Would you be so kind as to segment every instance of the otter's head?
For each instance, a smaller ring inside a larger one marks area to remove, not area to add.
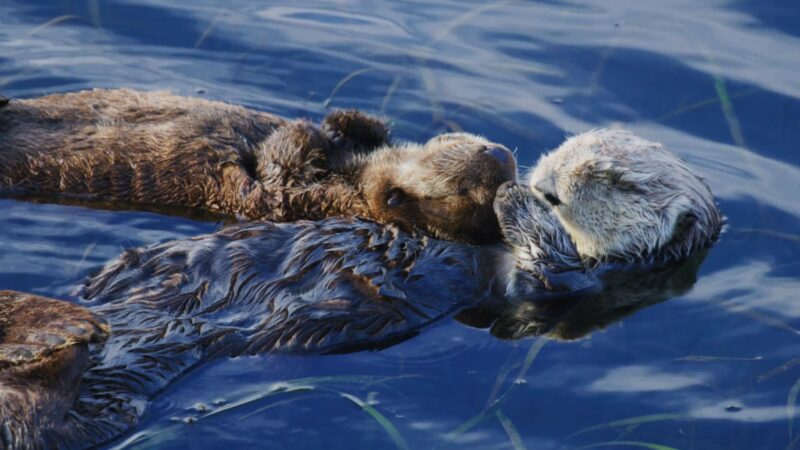
[[[637,261],[654,258],[682,258],[713,243],[721,229],[722,219],[707,183],[689,169],[684,161],[660,145],[640,138],[627,131],[600,129],[574,136],[550,153],[542,156],[530,176],[530,187],[538,197],[550,203],[575,244],[582,257],[600,260]]]
[[[406,229],[415,228],[423,230],[441,239],[480,244],[500,242],[501,237],[497,219],[493,211],[493,201],[498,187],[504,182],[516,179],[516,162],[511,152],[503,146],[468,133],[451,133],[438,136],[421,145],[410,144],[400,147],[385,147],[367,155],[360,182],[367,205],[373,218],[384,223],[394,223]]]

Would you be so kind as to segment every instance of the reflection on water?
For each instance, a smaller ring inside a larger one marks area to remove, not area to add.
[[[623,440],[687,448],[784,448],[798,442],[796,387],[800,372],[798,289],[800,270],[800,152],[800,84],[797,79],[800,44],[800,9],[794,1],[642,2],[431,2],[269,3],[248,0],[183,2],[164,0],[7,0],[0,3],[0,92],[10,96],[29,96],[94,87],[158,89],[228,101],[285,115],[320,119],[329,107],[356,107],[387,115],[400,137],[419,141],[451,128],[475,131],[515,149],[522,165],[532,165],[540,153],[557,145],[568,133],[616,123],[673,148],[708,178],[730,225],[720,244],[709,253],[691,290],[663,303],[657,295],[647,299],[653,305],[586,337],[566,342],[530,338],[514,341],[496,339],[485,329],[447,320],[412,340],[382,351],[310,358],[267,356],[218,361],[192,374],[156,400],[138,435],[130,437],[131,448],[169,448],[268,445],[275,448],[385,448],[393,446],[413,448],[571,448]],[[218,225],[143,212],[113,212],[0,200],[0,287],[68,297],[72,284],[126,248],[212,231]]]

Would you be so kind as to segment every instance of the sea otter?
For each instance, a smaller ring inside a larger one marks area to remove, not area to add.
[[[352,215],[398,225],[407,230],[417,228],[444,239],[475,243],[497,243],[501,237],[492,209],[493,194],[501,183],[516,179],[516,163],[509,149],[468,133],[455,133],[439,136],[423,144],[391,144],[386,126],[381,121],[355,111],[338,111],[326,117],[320,129],[300,120],[289,121],[274,115],[223,103],[159,92],[137,92],[125,88],[51,95],[27,100],[14,100],[0,107],[0,191],[35,198],[45,196],[111,202],[127,206],[178,207],[243,218],[285,222],[300,219],[316,220],[339,215]]]
[[[191,368],[213,357],[253,354],[264,352],[323,353],[381,346],[407,338],[425,326],[470,305],[501,303],[504,296],[504,262],[508,255],[503,246],[476,246],[433,239],[419,232],[406,233],[398,227],[355,218],[332,218],[317,222],[302,221],[288,224],[257,222],[230,226],[210,235],[127,251],[86,282],[79,295],[86,310],[80,316],[53,308],[56,301],[11,291],[0,292],[0,310],[11,307],[12,321],[0,322],[0,381],[19,380],[14,390],[0,390],[0,410],[9,412],[0,419],[0,442],[11,448],[85,447],[105,442],[135,425],[152,396]],[[526,291],[557,295],[575,287],[563,285],[559,280],[579,281],[587,287],[594,285],[594,275],[584,267],[564,233],[551,228],[560,226],[546,206],[520,185],[503,185],[494,201],[510,246],[525,245],[516,254],[528,256],[517,266],[530,272],[516,281],[530,283]],[[45,367],[52,372],[89,366],[78,385],[76,376],[63,376],[58,386],[41,377],[16,375],[31,372],[30,367]],[[42,347],[37,352],[17,351],[19,334],[27,337],[26,345]],[[42,321],[59,318],[41,333]],[[536,224],[536,229],[524,230],[526,224]],[[64,309],[77,306],[63,301]]]
[[[503,235],[504,245],[476,246],[437,240],[418,232],[407,233],[396,226],[352,218],[332,218],[317,222],[302,221],[290,224],[254,223],[226,227],[214,234],[127,251],[86,282],[79,294],[90,317],[78,316],[78,325],[70,326],[71,313],[56,315],[64,326],[50,327],[52,337],[35,337],[41,323],[27,324],[32,312],[49,300],[9,291],[0,306],[15,305],[11,317],[22,317],[3,329],[4,336],[26,336],[44,348],[36,353],[1,350],[5,345],[18,343],[0,337],[0,356],[11,362],[0,362],[0,381],[16,376],[3,366],[22,372],[31,367],[65,367],[64,361],[75,360],[80,368],[90,364],[78,386],[73,375],[54,388],[49,378],[27,377],[16,389],[0,392],[0,411],[12,412],[0,420],[0,437],[7,446],[21,448],[54,445],[81,447],[107,442],[135,425],[152,396],[186,371],[213,357],[253,354],[263,352],[318,353],[380,347],[412,336],[428,324],[462,310],[458,317],[473,325],[492,326],[492,333],[502,337],[517,337],[548,332],[571,339],[635,310],[637,298],[644,303],[665,298],[660,294],[634,295],[614,284],[620,265],[592,263],[605,260],[599,253],[584,259],[557,217],[542,198],[547,194],[508,182],[499,188],[493,204]],[[665,239],[661,247],[629,261],[630,267],[651,266],[654,261],[697,265],[696,258],[715,241],[721,225],[717,212],[704,233],[686,232],[685,226],[673,228],[673,238],[698,239],[683,246],[688,252],[676,255]],[[716,211],[712,198],[674,184],[662,186],[689,197],[695,207]],[[44,402],[43,414],[32,417],[26,402]],[[672,289],[676,283],[653,282],[651,289]],[[666,213],[660,200],[651,204],[653,215]],[[648,288],[644,278],[636,276],[636,289]],[[585,294],[577,305],[568,301],[576,292]],[[673,170],[665,165],[653,165],[648,170]],[[485,321],[486,312],[492,313],[494,325]],[[30,398],[23,396],[28,392],[42,393]],[[652,258],[667,250],[664,258]]]
[[[553,151],[541,157],[529,176],[529,183],[534,193],[550,204],[583,258],[606,263],[613,261],[625,264],[650,260],[671,261],[684,258],[713,242],[720,230],[722,219],[707,182],[693,172],[683,160],[660,144],[648,141],[625,130],[598,129],[572,137]]]

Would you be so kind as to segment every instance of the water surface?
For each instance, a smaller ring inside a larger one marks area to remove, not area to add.
[[[393,448],[569,448],[655,444],[684,449],[786,448],[800,445],[796,398],[800,385],[800,104],[800,5],[795,1],[674,1],[424,2],[305,2],[122,0],[107,1],[3,0],[0,4],[0,93],[17,98],[96,87],[127,87],[202,96],[295,117],[319,120],[331,108],[359,108],[391,118],[397,137],[418,141],[455,128],[474,132],[516,149],[521,165],[529,166],[568,134],[616,124],[669,146],[707,177],[729,222],[727,232],[705,261],[694,289],[684,296],[654,305],[586,338],[570,342],[535,340],[503,341],[449,319],[413,339],[381,351],[317,357],[260,356],[217,361],[194,372],[159,397],[135,434],[127,436],[127,448]],[[101,211],[72,206],[35,204],[0,199],[0,287],[66,297],[75,283],[126,248],[211,232],[220,225],[149,213]]]

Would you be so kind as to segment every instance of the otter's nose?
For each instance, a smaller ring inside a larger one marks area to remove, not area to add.
[[[507,165],[513,157],[512,153],[504,147],[500,146],[493,146],[485,150],[483,153],[493,158],[503,165]]]
[[[510,150],[503,146],[497,145],[486,148],[483,153],[496,161],[505,169],[512,173],[516,173],[516,162],[512,153]]]

